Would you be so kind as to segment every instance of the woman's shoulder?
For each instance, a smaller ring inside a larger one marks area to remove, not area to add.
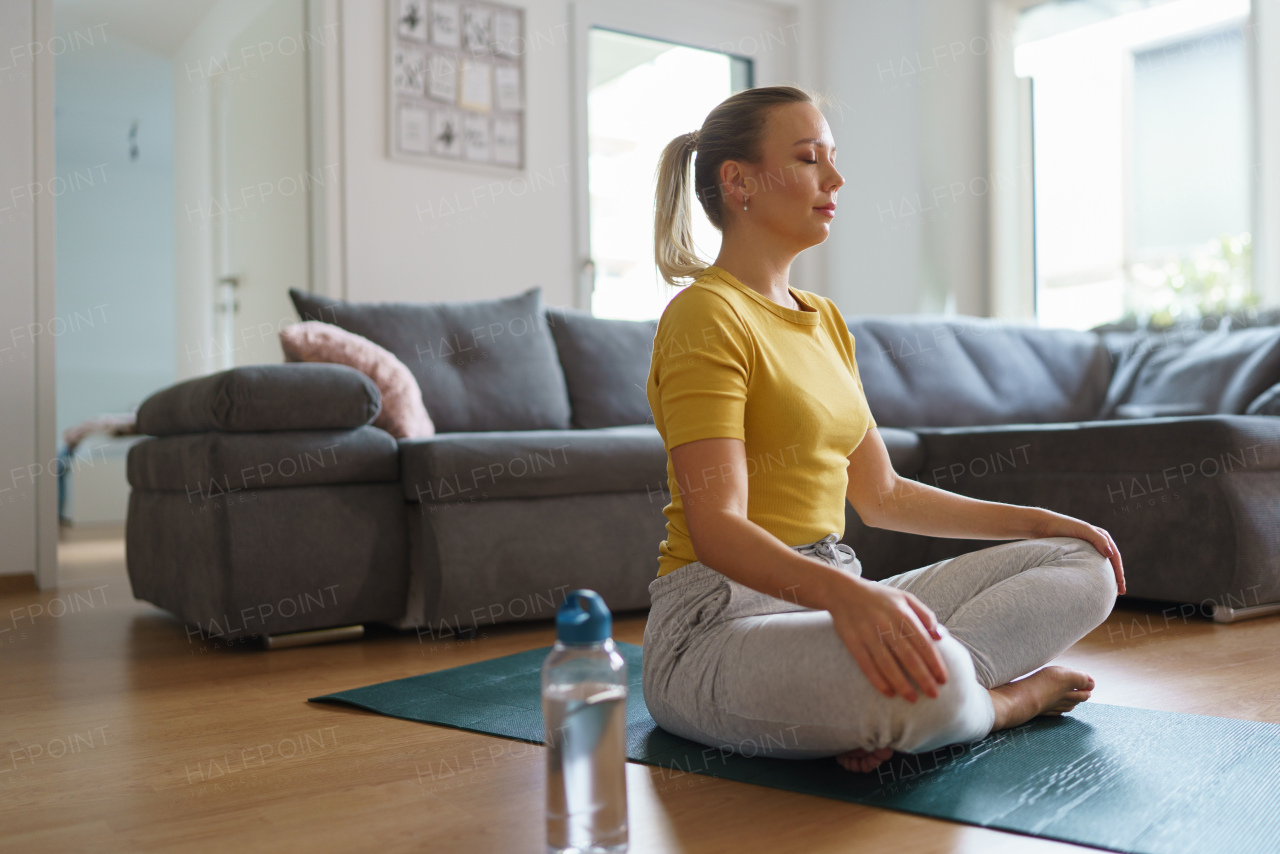
[[[669,301],[663,312],[659,322],[659,329],[685,325],[711,319],[741,323],[732,299],[732,289],[713,275],[705,273],[684,288]]]
[[[726,348],[739,353],[750,349],[750,332],[733,303],[731,295],[723,292],[714,279],[697,279],[669,301],[659,320],[655,335],[655,355],[677,355],[691,349]]]

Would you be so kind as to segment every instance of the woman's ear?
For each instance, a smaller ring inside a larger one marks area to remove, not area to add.
[[[727,160],[720,165],[720,187],[722,198],[726,203],[732,201],[742,205],[746,194],[746,178],[740,165],[737,161]]]

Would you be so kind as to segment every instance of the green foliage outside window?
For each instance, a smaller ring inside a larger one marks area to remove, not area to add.
[[[1253,288],[1253,259],[1251,235],[1246,232],[1239,234],[1224,234],[1179,256],[1171,257],[1162,263],[1135,263],[1130,266],[1125,298],[1126,314],[1121,322],[1147,328],[1163,328],[1213,317],[1250,315],[1258,308],[1258,297]]]

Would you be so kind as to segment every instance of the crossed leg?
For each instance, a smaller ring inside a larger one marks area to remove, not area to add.
[[[955,639],[969,650],[977,679],[988,691],[996,714],[993,731],[1017,726],[1038,715],[1063,714],[1089,698],[1095,681],[1085,672],[1059,666],[1042,667],[1101,623],[1113,607],[1117,590],[1110,564],[1090,543],[1074,538],[1063,537],[1016,541],[976,551],[885,579],[881,583],[910,592],[930,608]],[[869,771],[893,754],[890,748],[871,750],[856,749],[837,757],[848,770]],[[1016,678],[1041,667],[1027,678]]]

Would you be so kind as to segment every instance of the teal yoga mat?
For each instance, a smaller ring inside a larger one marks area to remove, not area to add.
[[[742,755],[755,751],[748,743],[738,753],[711,748],[658,729],[643,702],[640,645],[616,643],[628,664],[627,755],[634,762],[663,767],[665,776],[694,773],[1134,854],[1243,854],[1280,851],[1280,725],[1156,711],[1086,702],[1067,716],[1037,718],[1025,726],[924,754],[897,754],[873,772],[848,773],[832,759],[794,760]],[[344,704],[390,716],[542,744],[544,734],[540,698],[540,668],[550,646],[485,661],[314,698],[310,701]]]

